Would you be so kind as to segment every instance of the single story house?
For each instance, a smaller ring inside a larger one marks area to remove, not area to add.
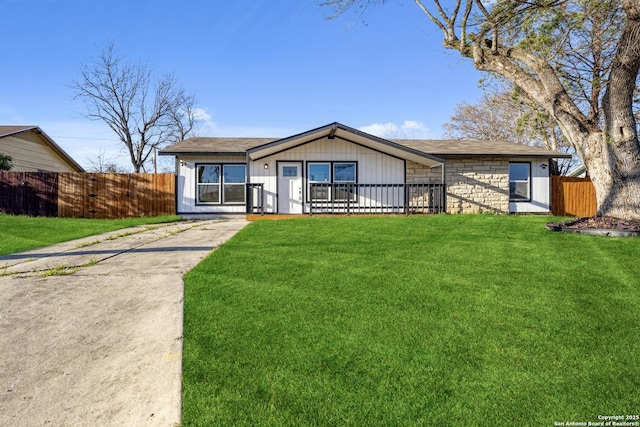
[[[13,166],[10,172],[36,172],[40,171],[55,172],[84,172],[84,169],[47,135],[37,126],[0,126],[0,153],[11,157]]]
[[[481,212],[504,213],[549,213],[551,198],[550,161],[569,156],[540,148],[500,141],[425,140],[390,140],[377,137],[339,123],[334,123],[285,138],[218,138],[194,137],[168,147],[161,151],[161,155],[175,156],[176,170],[177,214],[184,215],[264,213],[269,214],[357,213],[476,213]]]

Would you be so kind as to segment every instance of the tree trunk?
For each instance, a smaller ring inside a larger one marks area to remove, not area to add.
[[[498,26],[493,23],[480,2],[476,3],[487,19],[485,29],[478,34],[466,36],[466,23],[471,7],[468,2],[462,24],[462,38],[456,37],[451,24],[456,18],[455,12],[448,18],[436,0],[442,23],[422,5],[420,0],[415,0],[432,21],[444,32],[444,47],[456,50],[463,56],[473,59],[476,69],[498,73],[518,86],[539,106],[553,117],[585,165],[595,187],[598,206],[598,215],[640,220],[640,147],[633,110],[633,94],[640,67],[640,0],[620,0],[627,18],[615,52],[601,105],[603,116],[602,124],[583,113],[569,95],[551,63],[521,48],[498,44]],[[484,38],[493,31],[492,39]],[[462,3],[458,0],[456,8]]]
[[[640,155],[640,147],[638,147],[637,140],[621,144],[608,141],[601,135],[592,134],[583,145],[583,154],[582,158],[595,189],[598,208],[597,215],[602,216],[608,216],[631,219],[640,219]]]
[[[604,125],[602,129],[582,113],[568,95],[555,71],[550,64],[521,50],[500,47],[490,52],[477,43],[472,51],[462,51],[463,55],[473,57],[476,69],[497,72],[521,87],[537,104],[551,114],[586,166],[595,188],[598,207],[597,215],[629,219],[640,219],[640,147],[633,110],[633,94],[640,65],[640,4],[637,9],[628,7],[628,22],[621,36],[602,103]],[[519,66],[519,60],[534,72],[536,77]],[[445,47],[459,49],[458,45],[450,45]]]
[[[604,117],[604,133],[600,138],[599,144],[594,144],[596,153],[590,153],[592,147],[589,143],[584,147],[585,155],[583,159],[588,169],[596,190],[598,205],[598,214],[623,218],[640,218],[640,149],[635,118],[633,114],[633,95],[640,66],[640,2],[633,0],[623,0],[623,6],[627,14],[628,21],[620,38],[619,44],[613,60],[610,78],[603,97],[602,106]]]

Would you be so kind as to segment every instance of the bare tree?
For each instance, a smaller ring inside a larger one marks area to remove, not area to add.
[[[88,172],[109,173],[122,173],[126,172],[123,167],[117,164],[116,159],[112,157],[107,157],[103,147],[100,147],[98,154],[95,156],[87,156],[87,161],[89,165],[87,169]]]
[[[522,105],[513,101],[508,93],[490,94],[485,93],[483,97],[477,104],[459,103],[449,121],[443,125],[447,137],[458,139],[489,140],[503,140],[521,144],[527,144],[531,141],[530,133],[518,127],[517,123],[526,112]]]
[[[520,99],[517,89],[508,93],[504,92],[492,93],[485,92],[483,98],[476,104],[459,103],[449,121],[443,125],[446,136],[456,139],[489,140],[503,140],[521,144],[541,147],[549,150],[562,152],[575,155],[575,151],[563,136],[559,128],[546,112],[542,112],[525,100]],[[557,162],[552,162],[550,170],[552,175],[564,175],[571,170],[575,163],[573,159],[563,159]]]
[[[640,2],[635,0],[499,0],[488,2],[481,0],[457,0],[446,8],[440,0],[432,0],[428,8],[422,0],[414,0],[423,13],[442,31],[444,47],[472,60],[476,69],[501,75],[523,91],[531,101],[557,123],[566,139],[572,144],[588,171],[595,186],[599,214],[625,218],[640,218],[640,145],[634,106],[634,93],[640,67]],[[337,15],[357,5],[364,9],[383,0],[325,0],[321,4],[333,6]]]
[[[195,124],[194,108],[195,97],[186,93],[178,84],[173,74],[167,74],[154,79],[150,70],[143,63],[128,63],[115,52],[113,44],[109,44],[107,48],[103,49],[95,61],[81,69],[81,78],[70,84],[75,98],[84,101],[86,109],[85,118],[102,121],[110,127],[127,149],[134,172],[139,173],[154,151],[170,143],[182,140],[191,132]]]

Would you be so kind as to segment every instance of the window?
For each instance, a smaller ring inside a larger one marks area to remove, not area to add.
[[[202,165],[198,167],[198,181],[197,188],[198,202],[205,203],[220,203],[220,183],[221,169],[220,165]]]
[[[223,165],[224,173],[224,179],[223,183],[224,193],[224,203],[245,203],[245,195],[246,169],[245,165]]]
[[[309,183],[322,184],[327,184],[311,187],[309,193],[312,200],[338,200],[343,201],[355,198],[355,186],[347,184],[355,184],[357,180],[357,166],[355,162],[320,162],[316,163],[308,163],[308,179]],[[335,190],[332,196],[332,188]]]
[[[531,167],[530,163],[509,163],[509,200],[515,202],[530,201],[530,187]]]
[[[333,167],[334,171],[334,182],[351,182],[355,183],[356,179],[356,167],[355,163],[334,163]]]
[[[355,186],[350,184],[355,184],[356,180],[356,163],[333,163],[334,183],[339,184],[347,184],[345,185],[336,185],[335,190],[335,200],[353,200],[355,197]]]
[[[298,170],[297,166],[283,166],[283,176],[286,177],[297,177],[298,175]]]
[[[331,181],[330,170],[330,163],[309,163],[309,180],[312,182],[323,182],[328,183]]]
[[[326,184],[328,185],[316,186],[311,188],[309,193],[312,200],[329,200],[330,190],[329,185],[331,182],[330,167],[330,163],[309,163],[308,167],[309,169],[309,183]]]
[[[241,204],[245,202],[246,182],[246,165],[230,165],[197,165],[197,172],[198,179],[197,184],[197,203],[228,204]]]

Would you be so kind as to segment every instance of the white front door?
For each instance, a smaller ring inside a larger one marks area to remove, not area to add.
[[[278,163],[278,212],[282,214],[303,214],[303,191],[302,168],[302,163],[298,162],[290,162],[286,163]]]

